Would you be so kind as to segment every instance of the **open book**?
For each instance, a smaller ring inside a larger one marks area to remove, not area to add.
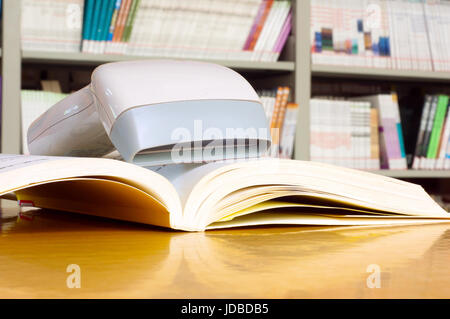
[[[210,163],[205,165],[191,164],[170,165],[149,169],[112,159],[7,155],[0,155],[0,196],[14,191],[21,204],[51,209],[81,213],[189,231],[231,227],[276,224],[313,225],[382,225],[418,223],[450,222],[450,214],[443,209],[418,185],[378,175],[320,163],[289,160],[269,159]]]

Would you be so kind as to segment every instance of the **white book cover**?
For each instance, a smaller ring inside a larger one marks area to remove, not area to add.
[[[197,3],[198,14],[191,34],[191,38],[186,51],[186,58],[198,58],[202,57],[202,52],[206,46],[206,42],[208,33],[208,29],[211,23],[210,17],[208,16],[211,9],[212,5],[211,1],[199,0]]]
[[[408,0],[403,0],[402,5],[408,16],[408,35],[409,45],[410,69],[413,70],[420,70],[420,62],[418,54],[418,50],[417,48],[420,34],[417,28],[417,17],[415,11],[415,5],[412,1]]]
[[[142,43],[142,36],[144,24],[144,20],[145,20],[149,10],[153,12],[158,11],[155,7],[156,0],[141,0],[138,7],[136,13],[132,30],[130,35],[129,44],[127,48],[127,54],[132,55],[138,55],[139,47]],[[112,41],[110,45],[112,51]]]
[[[188,58],[195,57],[195,53],[194,48],[198,48],[198,43],[200,43],[199,38],[199,34],[196,30],[201,27],[201,24],[204,19],[203,15],[207,14],[204,11],[205,5],[210,5],[203,0],[196,0],[191,4],[192,14],[191,25],[186,29],[188,29],[185,41],[184,48],[182,51],[182,58]]]
[[[171,57],[178,57],[178,51],[179,41],[180,41],[178,36],[181,32],[183,25],[185,13],[186,13],[184,9],[183,2],[177,1],[171,3],[173,4],[170,9],[171,13],[171,22],[168,27],[167,36],[165,40],[166,44],[166,47],[164,56]]]
[[[249,53],[243,50],[247,39],[252,29],[253,24],[258,13],[258,11],[263,1],[264,0],[253,0],[252,2],[248,2],[246,10],[248,13],[243,21],[242,29],[242,33],[239,34],[237,41],[236,48],[234,52],[237,53],[236,59],[241,60],[249,60]]]
[[[315,99],[311,99],[310,102],[310,157],[311,161],[317,161],[319,156],[319,146],[316,140],[318,139],[318,118],[319,101]]]
[[[436,58],[434,59],[435,65],[435,71],[444,71],[444,66],[443,62],[445,59],[445,50],[444,46],[442,42],[444,37],[444,34],[441,25],[441,19],[440,12],[442,9],[440,4],[435,1],[429,1],[429,7],[431,14],[430,18],[433,29],[431,33],[436,37],[435,42]]]
[[[222,1],[217,9],[218,16],[212,30],[208,45],[212,51],[213,55],[210,58],[219,59],[237,60],[237,45],[238,39],[244,31],[245,34],[247,31],[242,29],[243,20],[248,19],[252,12],[247,12],[249,4],[245,2]]]
[[[155,45],[155,51],[154,56],[159,57],[170,57],[170,53],[172,49],[168,43],[170,36],[174,31],[175,21],[175,11],[177,0],[165,0],[160,2],[164,9],[163,9],[161,18],[161,22],[159,30],[160,31],[158,36],[154,43]]]
[[[446,71],[446,57],[447,59],[446,38],[445,17],[445,8],[443,2],[439,1],[435,3],[435,4],[433,9],[435,13],[436,17],[435,23],[436,25],[436,29],[438,33],[437,38],[438,36],[438,48],[440,57],[438,63],[439,67],[439,71]]]
[[[28,128],[33,121],[55,104],[67,96],[67,94],[42,91],[28,90],[21,90],[21,122],[22,144],[22,153],[28,155],[29,153],[28,149],[27,134]]]
[[[352,130],[350,101],[346,101],[346,102],[342,104],[341,113],[341,119],[340,121],[342,126],[342,130],[340,151],[341,165],[345,167],[351,167],[353,162],[351,155],[351,130]]]
[[[450,3],[447,2],[449,1],[441,1],[441,8],[440,12],[441,16],[441,24],[443,36],[441,39],[445,52],[444,53],[443,70],[446,71],[450,71],[450,47],[449,49],[450,43]]]
[[[361,62],[361,66],[364,67],[368,66],[368,62],[366,56],[365,40],[364,35],[364,24],[365,6],[365,2],[357,0],[356,0],[357,2],[355,6],[355,9],[358,15],[358,20],[362,21],[362,30],[357,30],[358,55]]]
[[[270,61],[270,55],[275,44],[280,34],[280,32],[284,24],[289,13],[291,7],[290,2],[286,1],[282,1],[282,7],[272,29],[268,35],[264,44],[262,48],[262,54],[260,58],[263,61]]]
[[[281,152],[280,157],[288,159],[292,158],[293,154],[295,138],[298,112],[298,104],[289,104],[286,110],[285,117],[283,124],[281,142]]]
[[[47,51],[74,52],[79,52],[81,43],[82,20],[84,0],[67,0],[63,1],[47,0],[36,1],[30,0],[25,0],[21,2],[21,40],[23,49]]]
[[[401,53],[400,57],[401,61],[402,69],[407,70],[413,70],[412,65],[413,55],[412,51],[414,47],[414,41],[409,35],[411,31],[410,20],[409,8],[407,0],[395,0],[396,6],[396,13],[395,17],[397,21],[397,41],[399,41],[399,46]]]
[[[420,70],[427,71],[431,71],[431,59],[429,46],[428,39],[428,33],[424,16],[423,2],[417,2],[413,3],[415,10],[415,25],[414,29],[416,30],[416,34],[418,39],[418,43],[417,45]]]
[[[146,6],[140,6],[139,10],[137,13],[136,20],[139,16],[139,26],[135,33],[134,43],[135,49],[133,50],[135,55],[158,57],[159,50],[158,46],[162,45],[159,42],[159,37],[163,27],[163,20],[168,6],[168,2],[163,0],[149,0]]]
[[[140,45],[138,49],[138,54],[147,56],[156,57],[162,57],[160,52],[162,43],[160,43],[160,36],[162,32],[163,24],[167,9],[167,3],[163,0],[155,0],[153,6],[147,9],[142,21],[142,26],[139,38]]]
[[[394,10],[393,5],[391,1],[385,1],[386,12],[388,21],[389,33],[389,40],[391,57],[390,61],[392,70],[393,69],[399,69],[399,60],[398,43],[396,42],[395,25],[395,21],[393,11]]]
[[[439,59],[438,38],[438,34],[436,30],[435,15],[433,8],[434,4],[431,4],[430,0],[425,0],[423,6],[424,13],[427,30],[428,39],[433,70],[437,70],[440,68],[437,64]]]

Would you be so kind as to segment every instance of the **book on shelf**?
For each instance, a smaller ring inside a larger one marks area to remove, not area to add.
[[[21,90],[21,124],[22,146],[22,154],[29,154],[28,148],[27,135],[28,128],[32,122],[56,103],[63,99],[68,94],[61,93],[57,93],[49,91],[29,90]],[[53,82],[45,82],[45,87],[49,84],[51,89],[54,89],[55,83]]]
[[[82,37],[82,29],[84,2],[83,0],[22,0],[21,5],[21,42],[23,50],[46,51],[73,52],[79,51]]]
[[[295,136],[298,111],[298,103],[289,102],[290,88],[281,86],[276,89],[270,90],[262,90],[258,91],[264,111],[266,115],[268,123],[268,126],[271,130],[272,144],[269,151],[271,157],[288,158],[292,158],[293,154]]]
[[[367,0],[363,1],[355,0],[311,0],[311,44],[312,62],[316,64],[339,65],[405,70],[436,71],[450,71],[450,51],[448,47],[450,28],[450,1],[430,0]]]
[[[353,168],[369,170],[388,169],[407,169],[406,154],[404,146],[403,135],[397,97],[396,93],[356,97],[347,99],[329,98],[311,98],[310,105],[311,140],[310,144],[311,160]]]
[[[378,119],[371,114],[370,103],[362,101],[334,100],[323,98],[314,98],[310,100],[311,137],[310,148],[311,160],[333,164],[346,167],[362,169],[380,169],[379,155],[372,152],[379,152],[373,143],[378,140],[378,130],[374,130],[373,126],[377,127]]]
[[[411,96],[407,95],[402,97],[402,107],[400,107],[396,92],[389,94],[378,94],[348,98],[327,97],[323,98],[313,98],[310,103],[311,121],[311,160],[324,162],[352,168],[366,169],[387,169],[446,170],[450,169],[450,131],[449,96],[445,94],[428,94],[423,97],[420,93]],[[358,111],[358,105],[362,102],[368,103],[365,106],[369,113]]]
[[[22,48],[28,50],[81,52],[99,54],[126,54],[140,56],[258,61],[277,61],[286,43],[292,28],[292,5],[290,0],[262,0],[232,1],[223,0],[209,1],[166,1],[144,0],[41,0],[23,0],[22,5]]]
[[[450,118],[448,115],[449,96],[444,94],[437,95],[426,95],[420,121],[420,126],[418,131],[412,167],[414,169],[450,169],[450,164],[449,160],[450,158],[448,151],[450,148]]]
[[[299,109],[299,105],[297,103],[289,102],[286,107],[286,112],[285,114],[281,132],[281,137],[280,150],[279,157],[281,158],[288,159],[293,158],[296,132],[297,122]]]
[[[377,109],[379,116],[380,148],[380,168],[385,169],[407,169],[406,155],[404,145],[400,114],[397,95],[395,92],[390,94],[381,94],[370,96],[357,97],[356,99],[369,102],[372,107]]]
[[[21,205],[87,214],[187,231],[200,231],[219,228],[262,225],[385,225],[446,222],[450,221],[450,215],[443,209],[418,185],[378,175],[322,163],[277,159],[263,159],[235,161],[222,161],[205,164],[192,164],[170,165],[150,169],[115,160],[100,158],[50,157],[40,156],[9,155],[1,154],[0,159],[0,195],[14,192]]]

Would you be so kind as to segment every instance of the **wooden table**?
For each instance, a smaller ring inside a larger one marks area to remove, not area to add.
[[[0,298],[237,298],[450,298],[450,224],[376,228],[327,227],[271,227],[238,229],[192,233],[169,231],[146,226],[66,213],[41,210],[19,210],[13,202],[3,200],[0,218]],[[67,272],[68,265],[78,265],[81,288],[68,288],[67,277],[76,274],[72,268]]]

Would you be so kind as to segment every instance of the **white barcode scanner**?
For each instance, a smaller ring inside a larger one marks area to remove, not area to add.
[[[231,69],[211,63],[187,61],[161,60],[142,60],[103,64],[93,71],[90,85],[70,95],[53,106],[32,123],[28,130],[27,138],[30,154],[37,155],[77,156],[103,156],[116,149],[124,160],[143,166],[159,165],[183,162],[199,162],[235,158],[258,157],[266,153],[270,145],[270,132],[267,126],[267,121],[259,98],[252,86],[240,75]]]

